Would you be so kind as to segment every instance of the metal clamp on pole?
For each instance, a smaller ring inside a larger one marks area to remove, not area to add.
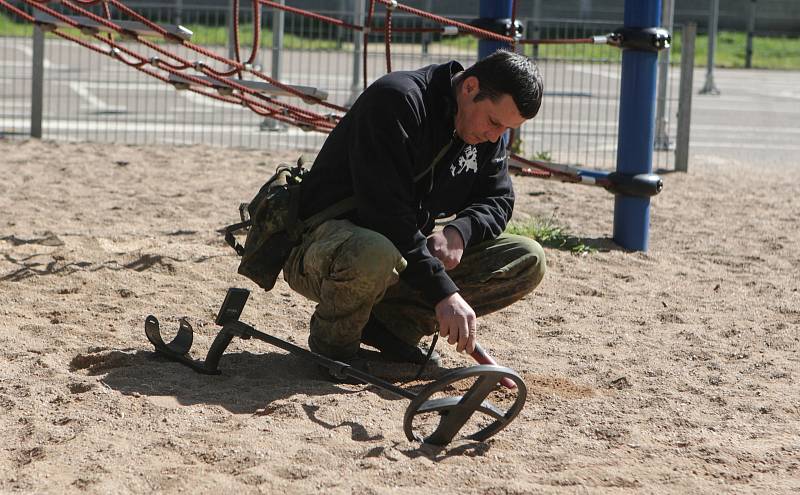
[[[622,49],[627,49],[654,52],[671,47],[671,33],[666,29],[658,27],[643,28],[631,27],[624,27],[616,30],[609,38],[609,43]]]
[[[471,26],[497,34],[504,36],[512,37],[515,39],[521,39],[524,31],[524,25],[516,19],[512,28],[511,18],[478,18],[469,23]]]
[[[636,174],[624,174],[617,172],[612,172],[607,177],[607,181],[602,184],[610,193],[639,197],[651,197],[660,193],[663,189],[663,181],[658,175],[650,173]]]

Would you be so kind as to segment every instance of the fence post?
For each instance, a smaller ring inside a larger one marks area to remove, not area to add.
[[[746,41],[745,68],[752,68],[753,44],[753,40],[755,28],[757,0],[751,0],[750,11],[748,20],[747,37]]]
[[[175,3],[175,13],[173,22],[177,25],[181,25],[183,21],[182,17],[183,11],[183,0],[176,0]]]
[[[359,96],[362,90],[361,80],[362,66],[363,36],[361,32],[353,30],[353,38],[354,42],[352,68],[352,81],[349,99],[346,106],[351,106]],[[359,26],[363,26],[365,22],[365,0],[353,0],[353,24]]]
[[[531,39],[541,39],[542,35],[541,25],[542,23],[542,9],[541,0],[533,0],[533,12],[532,16],[533,28],[530,35]],[[539,44],[533,44],[533,58],[538,59],[539,55]]]
[[[282,61],[284,34],[285,14],[283,10],[275,8],[273,12],[273,33],[271,57],[271,78],[277,81],[281,81],[282,69]],[[259,129],[263,131],[284,131],[288,129],[288,124],[270,117],[265,117],[263,121],[259,124]],[[275,0],[279,5],[285,5],[285,0]],[[261,8],[261,3],[254,3],[254,8]]]
[[[233,0],[229,0],[228,3],[227,27],[228,33],[227,41],[228,53],[228,58],[232,60],[235,58],[235,45],[234,41],[235,37],[235,16],[238,16],[239,12],[234,10],[235,3]]]
[[[31,112],[30,135],[34,138],[42,138],[43,98],[44,58],[44,32],[39,25],[34,25],[33,34],[32,74],[31,99]]]
[[[282,58],[284,37],[285,17],[285,12],[280,9],[275,9],[273,16],[273,33],[272,50],[271,77],[276,80],[280,81],[282,72]],[[278,4],[285,5],[285,0],[276,0]],[[261,4],[256,4],[259,8]]]
[[[428,55],[429,51],[429,46],[432,41],[432,33],[426,32],[423,33],[421,38],[422,52],[423,55]],[[424,6],[425,12],[432,12],[433,8],[432,0],[426,0]]]
[[[337,26],[336,31],[337,49],[341,51],[346,31],[342,26]],[[337,9],[336,16],[341,16],[342,19],[344,19],[346,15],[347,11],[347,0],[339,0],[337,5]]]
[[[691,111],[693,76],[695,52],[695,43],[697,27],[696,23],[690,22],[684,26],[682,33],[681,74],[679,91],[678,120],[675,155],[675,171],[688,172],[689,141],[690,137]]]
[[[671,49],[666,49],[659,52],[658,73],[657,107],[656,112],[656,127],[654,147],[655,150],[669,150],[671,144],[669,136],[669,121],[666,111],[666,106],[669,70],[670,64],[670,55]],[[674,0],[663,0],[662,26],[671,32],[673,31]]]
[[[706,76],[704,87],[700,90],[700,94],[712,94],[716,95],[720,94],[720,90],[715,85],[713,76],[715,60],[715,53],[717,32],[719,11],[719,0],[711,0],[711,5],[708,32],[708,52]]]
[[[654,51],[630,48],[624,48],[622,54],[617,163],[616,172],[625,175],[650,174],[652,169],[655,117],[656,80],[658,54]],[[615,196],[613,230],[613,238],[616,243],[628,250],[646,251],[648,246],[650,211],[650,197],[636,197],[619,194]],[[632,29],[660,26],[661,0],[625,0],[624,27]]]
[[[510,19],[512,16],[512,10],[513,4],[512,0],[480,0],[479,17],[483,19]],[[480,39],[478,43],[478,59],[482,59],[493,53],[499,49],[506,49],[510,48],[509,43],[494,40]],[[512,26],[512,32],[516,28]]]

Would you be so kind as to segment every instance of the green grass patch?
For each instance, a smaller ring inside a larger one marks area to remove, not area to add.
[[[756,36],[753,40],[753,46],[752,67],[766,69],[800,69],[800,37],[774,37]],[[747,33],[741,32],[722,31],[718,34],[715,55],[715,67],[736,68],[745,68]],[[706,67],[708,52],[708,35],[698,35],[695,44],[695,57],[694,66],[699,67]],[[671,52],[671,62],[680,63],[681,41],[681,31],[676,31],[673,35],[673,46]]]
[[[443,37],[440,41],[433,43],[448,47],[454,48],[460,50],[464,50],[473,52],[477,52],[478,46],[478,39],[472,36],[461,35],[463,36],[449,36]]]
[[[0,32],[3,36],[14,37],[31,37],[33,30],[33,25],[27,22],[16,22],[6,15],[0,13]]]
[[[575,254],[584,254],[594,252],[597,250],[586,244],[579,238],[569,234],[560,226],[556,224],[553,218],[547,219],[535,218],[524,222],[520,222],[512,221],[507,227],[505,232],[511,234],[519,235],[531,238],[535,240],[544,246],[558,249],[567,250]]]

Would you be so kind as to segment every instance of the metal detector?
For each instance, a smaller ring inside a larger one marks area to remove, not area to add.
[[[168,358],[186,365],[200,373],[214,375],[221,373],[218,367],[220,358],[234,337],[259,339],[291,353],[311,360],[327,368],[335,376],[350,377],[374,386],[411,401],[405,413],[403,428],[408,439],[438,445],[445,445],[451,442],[474,414],[479,412],[489,417],[489,424],[480,426],[472,433],[464,436],[470,440],[481,441],[486,440],[507,426],[518,414],[524,405],[527,394],[526,385],[518,374],[509,368],[492,365],[481,365],[450,371],[426,386],[418,394],[409,391],[342,362],[331,359],[273,336],[261,332],[238,320],[249,296],[249,290],[238,288],[230,288],[216,318],[216,324],[222,327],[212,344],[204,361],[192,359],[189,354],[193,341],[193,329],[185,319],[181,319],[177,334],[171,342],[164,343],[157,318],[151,315],[146,318],[145,331],[148,339],[154,346],[156,351]],[[504,410],[487,400],[488,395],[497,390],[501,382],[508,383],[509,379],[514,385],[513,390],[516,395],[510,407]],[[424,437],[414,431],[414,419],[428,413],[439,413],[438,424],[430,435]],[[431,397],[435,394],[444,394],[458,389],[457,383],[466,380],[474,381],[463,395]]]

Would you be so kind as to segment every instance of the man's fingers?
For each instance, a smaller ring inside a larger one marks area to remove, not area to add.
[[[449,345],[453,345],[457,341],[458,335],[457,328],[449,322],[445,322],[445,324],[441,326],[442,330],[440,330],[440,336],[447,337]]]
[[[468,354],[474,352],[476,340],[477,328],[477,322],[476,318],[469,318],[469,337],[466,346],[466,350]]]
[[[475,331],[471,331],[466,346],[465,351],[469,354],[473,353],[475,349],[476,337]]]
[[[460,329],[458,343],[456,347],[457,352],[459,352],[459,353],[463,351],[466,345],[468,334],[468,330],[464,329]]]
[[[459,336],[457,350],[458,352],[462,352],[466,348],[470,334],[471,333],[468,324],[468,320],[464,319],[459,326]]]

